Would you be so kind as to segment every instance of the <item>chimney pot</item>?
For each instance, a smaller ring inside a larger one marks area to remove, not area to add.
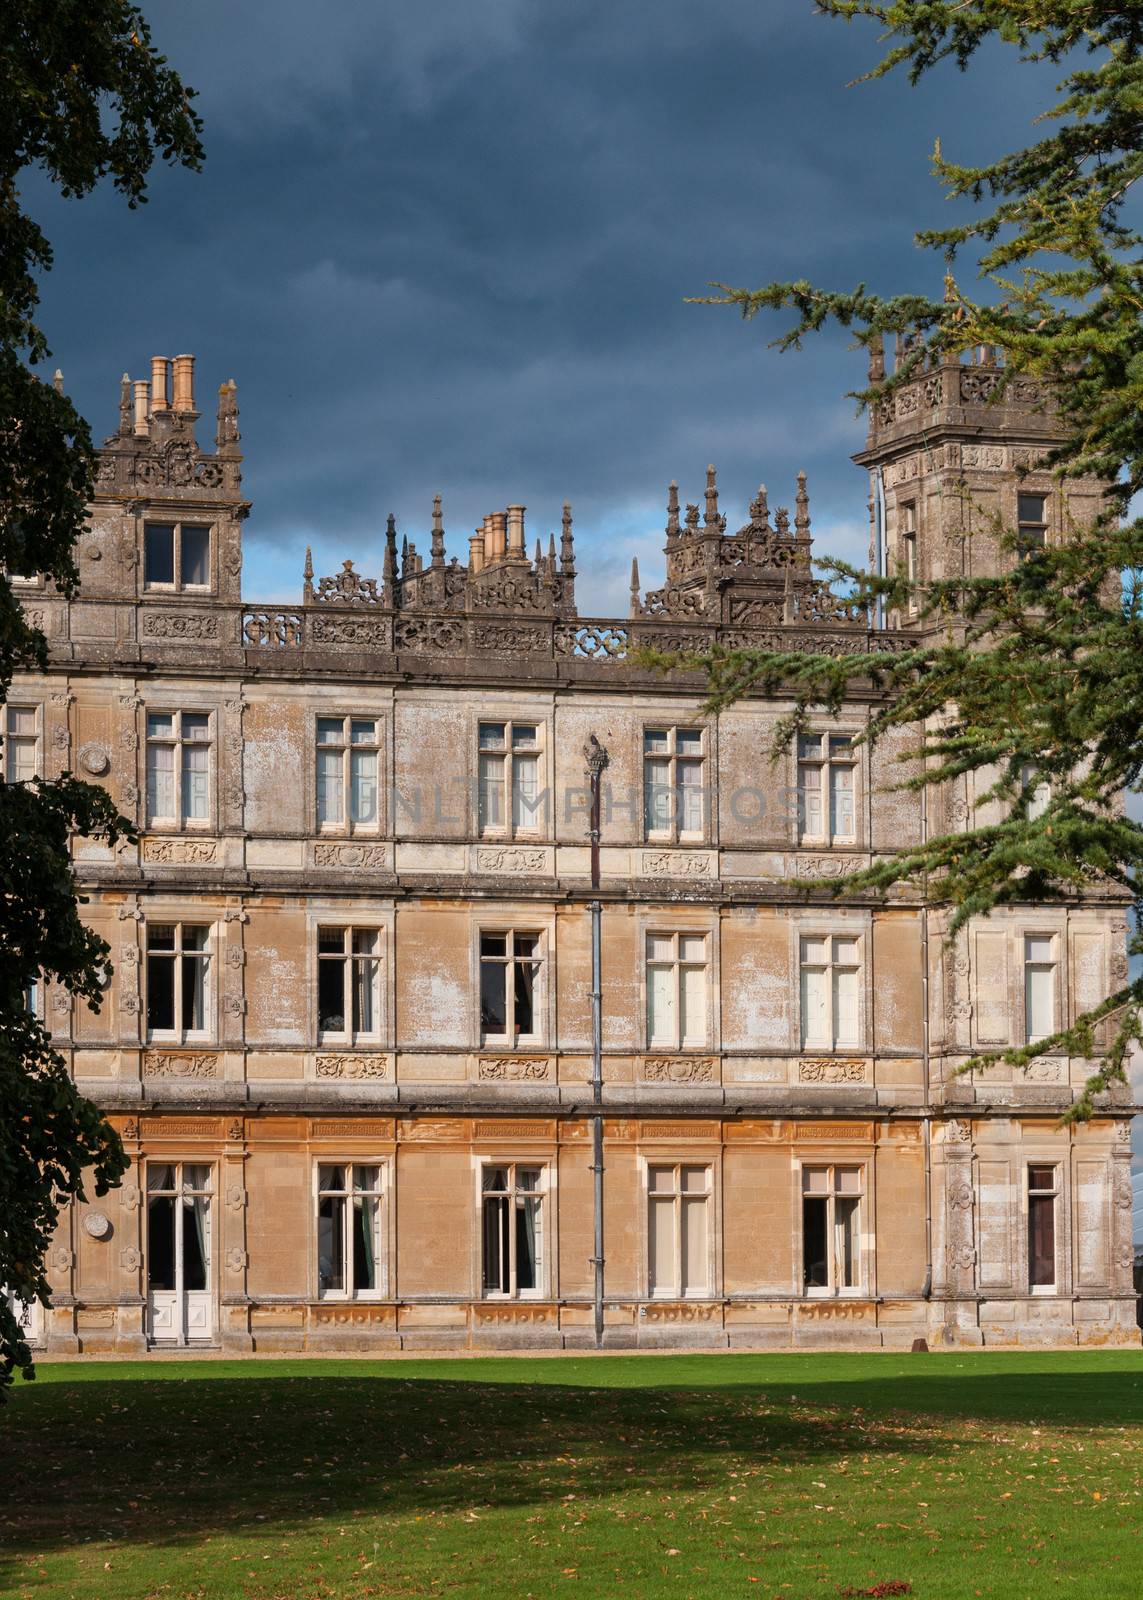
[[[173,409],[178,412],[190,412],[194,410],[194,355],[184,354],[175,357],[173,363]]]
[[[149,436],[149,418],[150,396],[149,386],[146,380],[136,380],[133,385],[134,393],[134,432],[136,436],[145,437]]]
[[[526,508],[522,505],[512,505],[507,508],[505,516],[507,532],[507,552],[510,557],[525,558],[524,528],[524,514]]]
[[[169,405],[169,375],[171,362],[169,358],[154,355],[151,362],[152,373],[151,386],[152,411],[167,410]]]

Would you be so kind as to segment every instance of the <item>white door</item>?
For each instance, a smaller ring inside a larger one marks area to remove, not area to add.
[[[146,1250],[150,1338],[157,1343],[186,1344],[213,1338],[214,1308],[211,1284],[211,1169],[207,1165],[172,1163],[147,1165],[147,1246]]]

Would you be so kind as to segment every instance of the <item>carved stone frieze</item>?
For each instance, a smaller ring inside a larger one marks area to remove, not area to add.
[[[685,878],[710,878],[714,876],[714,862],[710,855],[672,850],[642,851],[641,864],[641,874],[646,877]]]
[[[798,1066],[798,1081],[804,1083],[838,1084],[867,1082],[869,1077],[869,1067],[866,1061],[827,1058],[823,1059],[802,1059]]]
[[[554,1064],[551,1057],[487,1056],[478,1059],[476,1076],[479,1081],[527,1082],[552,1081],[554,1077]]]
[[[145,837],[142,844],[143,861],[158,864],[183,864],[206,865],[216,864],[220,843],[215,839]]]
[[[308,630],[309,640],[313,645],[358,647],[376,651],[388,651],[393,646],[389,618],[381,616],[332,614],[310,616]]]
[[[393,1075],[392,1060],[386,1055],[373,1055],[357,1053],[321,1053],[315,1057],[315,1075],[320,1079],[391,1080]]]
[[[388,847],[384,845],[352,842],[317,841],[314,846],[314,866],[382,869],[387,866],[389,857]]]
[[[474,623],[472,631],[472,645],[475,650],[495,654],[515,655],[546,651],[550,642],[550,629],[544,625],[521,623],[488,623]]]
[[[856,869],[861,863],[851,856],[830,854],[820,855],[798,855],[795,859],[795,876],[800,879],[828,878],[833,879],[842,877]]]
[[[714,1057],[693,1058],[689,1057],[646,1057],[643,1064],[643,1078],[649,1082],[679,1084],[697,1084],[714,1083],[717,1079],[717,1063]]]
[[[143,1076],[149,1078],[213,1078],[220,1075],[221,1057],[217,1054],[182,1051],[146,1051],[143,1057]]]
[[[141,621],[141,632],[143,637],[176,641],[181,640],[195,641],[214,640],[219,637],[220,618],[214,613],[187,610],[155,611],[143,609]]]
[[[394,645],[396,649],[417,652],[464,653],[464,623],[458,620],[412,615],[398,618],[395,627]]]
[[[531,848],[515,846],[502,846],[477,849],[477,871],[491,873],[524,874],[543,873],[548,867],[548,853],[542,848]]]

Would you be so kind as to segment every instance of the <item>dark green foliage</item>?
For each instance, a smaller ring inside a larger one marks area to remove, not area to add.
[[[863,405],[875,403],[925,367],[978,344],[998,347],[1005,359],[997,401],[1013,374],[1032,374],[1053,388],[1068,436],[1049,458],[1060,477],[1097,476],[1107,484],[1106,510],[1092,526],[1074,528],[1068,541],[1021,560],[1013,530],[997,529],[1006,570],[995,577],[908,584],[900,573],[879,577],[830,561],[822,567],[866,602],[918,609],[918,644],[906,652],[848,658],[752,651],[718,652],[695,660],[709,672],[712,707],[725,706],[746,693],[794,692],[795,710],[778,731],[775,752],[802,726],[811,707],[838,708],[853,683],[870,678],[885,697],[868,737],[905,727],[916,735],[907,759],[924,758],[925,770],[904,783],[912,789],[983,769],[994,777],[987,797],[1006,802],[1007,821],[940,838],[831,885],[836,891],[883,890],[907,880],[950,913],[950,931],[1006,902],[1063,898],[1106,889],[1140,906],[1143,829],[1122,814],[1122,791],[1138,786],[1143,763],[1143,526],[1127,509],[1143,482],[1143,259],[1126,206],[1143,171],[1143,14],[1138,7],[1062,0],[938,0],[934,3],[822,0],[817,9],[847,21],[870,18],[882,24],[890,48],[867,79],[904,66],[913,84],[944,59],[964,69],[984,43],[1012,45],[1024,61],[1063,64],[1060,98],[1038,122],[1043,138],[982,168],[957,167],[936,150],[933,167],[948,196],[984,202],[980,212],[958,226],[918,234],[918,244],[941,251],[948,265],[942,298],[827,292],[805,282],[771,284],[755,291],[721,286],[714,302],[736,305],[748,319],[765,310],[792,310],[796,320],[775,343],[787,350],[832,320],[853,331],[857,344],[879,350],[884,334],[903,335],[905,354],[895,371],[854,396]],[[1018,1066],[1052,1046],[1094,1057],[1093,1025],[1104,1021],[1113,1039],[1070,1114],[1090,1116],[1095,1094],[1124,1079],[1124,1056],[1141,1035],[1142,979],[1119,985],[1098,1010],[1038,1044],[1003,1054]],[[1047,813],[1031,819],[1020,776],[1029,766],[1052,786]],[[950,266],[967,250],[987,288],[979,301],[957,288]]]
[[[94,462],[90,431],[69,400],[31,370],[51,354],[35,319],[38,275],[52,265],[49,242],[23,208],[18,178],[26,168],[40,168],[67,197],[81,197],[106,178],[134,205],[144,201],[147,175],[156,157],[195,168],[200,164],[199,123],[186,88],[151,45],[148,26],[137,8],[120,0],[8,0],[0,16],[0,698],[6,697],[15,670],[46,664],[43,634],[28,625],[7,578],[8,571],[39,573],[63,595],[77,590],[74,542],[85,526]],[[127,1166],[119,1141],[93,1105],[79,1096],[45,1029],[25,1008],[29,983],[49,980],[96,1009],[109,972],[108,947],[81,922],[68,844],[71,831],[115,842],[131,833],[103,790],[71,779],[13,785],[0,779],[0,1283],[25,1301],[47,1294],[42,1264],[61,1203],[83,1193],[84,1168],[93,1167],[97,1194],[118,1179]],[[0,1396],[15,1366],[30,1372],[30,1356],[6,1299],[0,1296]]]

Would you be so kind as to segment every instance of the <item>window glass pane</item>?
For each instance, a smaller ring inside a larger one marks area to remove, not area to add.
[[[670,785],[670,763],[666,760],[646,760],[644,770],[644,809],[645,825],[648,830],[668,830],[671,823],[673,798]]]
[[[183,524],[181,530],[181,580],[184,585],[209,586],[209,527]]]
[[[859,1278],[860,1245],[858,1222],[859,1201],[855,1198],[839,1197],[835,1202],[835,1258],[838,1276],[838,1287],[847,1288],[857,1287]]]
[[[353,1204],[353,1287],[356,1292],[374,1291],[378,1287],[377,1254],[380,1242],[380,1202],[375,1196],[363,1195],[355,1198]]]
[[[209,1263],[209,1201],[204,1195],[183,1198],[182,1234],[183,1274],[183,1290],[191,1292],[200,1292],[206,1289]]]
[[[344,737],[344,718],[328,718],[318,717],[317,722],[317,743],[322,744],[340,744]]]
[[[677,729],[676,734],[676,749],[679,754],[693,755],[701,753],[702,747],[702,731],[698,729]]]
[[[706,1193],[708,1186],[708,1168],[704,1166],[683,1166],[681,1174],[681,1189],[687,1193]]]
[[[331,825],[340,824],[343,819],[343,758],[340,750],[319,750],[317,754],[317,818],[319,825],[327,824]]]
[[[537,730],[535,725],[514,724],[512,730],[512,745],[514,749],[536,745],[537,740]]]
[[[378,934],[375,930],[365,929],[354,929],[352,936],[352,947],[355,953],[362,954],[376,954],[378,941]]]
[[[851,969],[835,969],[833,975],[833,994],[836,1043],[854,1046],[859,1040],[858,997],[858,976],[856,971]]]
[[[319,953],[331,952],[340,954],[344,951],[346,930],[341,928],[326,928],[319,930],[318,939]]]
[[[508,1172],[506,1168],[500,1167],[485,1167],[483,1174],[483,1187],[486,1192],[502,1192],[507,1190],[508,1184]]]
[[[175,1200],[173,1196],[149,1198],[147,1212],[147,1266],[148,1288],[152,1291],[172,1291],[175,1287]]]
[[[505,741],[505,724],[483,723],[479,724],[479,749],[503,749]]]
[[[540,1198],[533,1196],[528,1196],[517,1200],[515,1208],[516,1230],[515,1248],[517,1292],[532,1291],[540,1287]]]
[[[353,1031],[357,1034],[370,1034],[375,1032],[377,1027],[376,1005],[379,965],[376,958],[359,958],[353,962]]]
[[[681,968],[680,979],[680,991],[681,1007],[680,1024],[681,1042],[688,1045],[700,1045],[705,1043],[707,1033],[705,968],[689,966]]]
[[[516,828],[535,827],[538,821],[539,770],[538,757],[534,755],[516,755],[513,759],[513,788],[512,792],[513,824]]]
[[[174,738],[174,719],[172,714],[149,714],[147,720],[147,739],[155,739]]]
[[[651,1193],[674,1193],[676,1184],[676,1176],[674,1167],[664,1166],[653,1166],[648,1168],[648,1186]]]
[[[174,554],[174,525],[147,524],[145,528],[144,543],[144,581],[146,585],[173,585],[175,581]]]
[[[8,741],[7,779],[13,783],[25,783],[36,776],[37,756],[37,744],[35,738],[22,738],[10,737]]]
[[[802,938],[802,965],[817,965],[825,963],[827,955],[827,944],[824,938]]]
[[[650,1285],[651,1294],[677,1293],[675,1231],[675,1200],[652,1197],[650,1201],[649,1253]]]
[[[351,753],[351,821],[360,824],[374,824],[377,819],[377,758],[375,752],[354,749]]]
[[[175,1025],[174,986],[175,956],[149,953],[147,960],[147,1027],[153,1031],[173,1031]]]
[[[822,739],[820,735],[799,735],[798,740],[798,754],[799,760],[817,760],[821,758],[822,750]]]
[[[507,950],[507,940],[504,934],[483,933],[481,937],[481,956],[489,958],[501,958],[506,956]]]
[[[1055,1184],[1055,1168],[1051,1166],[1034,1166],[1029,1168],[1029,1188],[1035,1190],[1054,1190]]]
[[[209,747],[205,745],[184,745],[182,752],[182,812],[184,820],[207,820],[209,811]]]
[[[653,729],[647,729],[644,735],[644,752],[657,754],[667,752],[669,748],[669,739],[667,730]]]
[[[1029,1280],[1031,1286],[1049,1287],[1055,1284],[1055,1199],[1048,1196],[1032,1196],[1029,1200]]]
[[[36,712],[34,708],[16,707],[8,707],[8,730],[10,734],[34,735],[36,730]]]
[[[1025,975],[1026,995],[1026,1033],[1030,1040],[1044,1037],[1054,1031],[1054,971],[1052,967],[1043,965],[1028,965]]]
[[[351,725],[351,743],[356,744],[371,744],[376,742],[376,723],[371,720],[352,720]]]
[[[851,757],[853,752],[851,737],[847,735],[830,735],[829,740],[829,749],[831,758],[838,759],[845,759]]]
[[[494,961],[481,961],[481,1027],[488,1034],[504,1034],[507,1030],[506,981],[507,977],[507,964]]]
[[[532,960],[514,961],[515,977],[514,1002],[515,1011],[514,1016],[516,1034],[531,1035],[536,1031],[535,1002],[535,981],[537,966]]]
[[[183,713],[181,720],[181,733],[184,741],[201,742],[209,740],[210,724],[209,714],[192,713]]]
[[[689,1196],[682,1200],[681,1246],[682,1250],[681,1273],[681,1291],[687,1294],[701,1294],[706,1292],[709,1286],[707,1204],[705,1197]]]
[[[706,945],[705,936],[699,935],[686,935],[679,938],[679,952],[681,960],[691,962],[704,962]]]
[[[158,950],[173,950],[175,946],[175,926],[155,923],[148,928],[147,939],[149,949]]]
[[[803,1168],[803,1193],[826,1194],[829,1190],[829,1173],[827,1168]]]
[[[833,957],[835,962],[847,965],[854,965],[857,961],[857,952],[858,946],[856,938],[837,937],[833,941]]]
[[[681,759],[677,763],[679,826],[685,832],[702,833],[704,825],[704,793],[702,785],[702,762]]]
[[[803,1200],[803,1280],[806,1288],[827,1288],[829,1283],[827,1223],[828,1202],[825,1198],[806,1196]]]
[[[148,820],[172,819],[175,815],[174,748],[167,745],[148,745],[146,755],[147,781],[147,804]]]
[[[1051,963],[1053,959],[1053,939],[1049,937],[1028,937],[1026,941],[1026,962]]]
[[[649,959],[658,960],[669,960],[673,958],[674,950],[674,942],[671,935],[649,935],[647,942],[647,953]]]
[[[801,997],[802,1037],[804,1042],[830,1043],[827,996],[827,973],[821,968],[803,968],[801,975]]]
[[[1046,497],[1040,494],[1021,492],[1018,496],[1018,519],[1020,523],[1042,524],[1045,520]]]
[[[853,768],[848,766],[830,766],[830,804],[831,810],[830,827],[831,835],[845,839],[854,837],[854,809]]]
[[[199,955],[184,955],[182,959],[182,1028],[187,1031],[203,1031],[206,1026],[205,990],[206,986],[206,958]]]
[[[517,1189],[528,1192],[539,1191],[542,1173],[540,1168],[517,1168],[516,1185]]]
[[[323,1032],[343,1033],[345,1029],[345,999],[344,958],[321,958],[318,963],[318,1027]]]
[[[822,768],[815,765],[798,764],[798,822],[801,833],[806,837],[819,838],[823,836],[822,808]]]
[[[167,1191],[173,1191],[175,1187],[175,1171],[174,1166],[169,1164],[157,1165],[148,1165],[147,1174],[147,1184],[148,1192]]]
[[[346,1199],[339,1196],[323,1196],[319,1199],[318,1214],[318,1265],[319,1293],[344,1292],[346,1287],[344,1234]]]
[[[184,950],[206,950],[209,930],[204,926],[184,925],[182,929],[182,946]]]
[[[652,966],[647,971],[648,1034],[651,1041],[674,1043],[676,1038],[675,972],[673,968]]]
[[[838,1192],[856,1194],[861,1192],[861,1168],[840,1168],[836,1170],[835,1186]]]
[[[345,1190],[345,1168],[338,1165],[320,1165],[319,1170],[319,1190]]]
[[[507,1197],[485,1198],[483,1206],[482,1247],[482,1267],[483,1289],[485,1293],[507,1293],[509,1289],[509,1202]]]
[[[482,830],[502,827],[504,819],[503,802],[504,757],[497,755],[481,755],[478,764],[478,799],[479,825]]]
[[[380,1190],[380,1169],[377,1165],[360,1166],[353,1166],[353,1176],[354,1186],[357,1190],[372,1193]]]

